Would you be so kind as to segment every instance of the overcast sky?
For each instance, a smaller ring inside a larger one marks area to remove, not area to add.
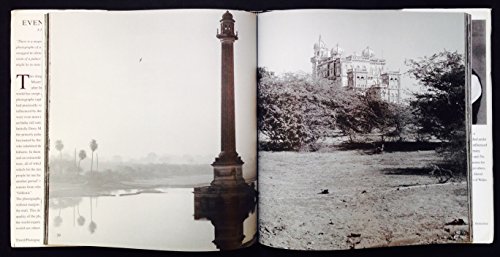
[[[99,157],[104,158],[120,155],[126,158],[140,158],[150,153],[184,155],[217,155],[220,150],[220,42],[215,36],[223,10],[173,10],[169,11],[54,13],[50,15],[50,97],[49,136],[52,141],[63,139],[66,151],[72,152],[74,148],[87,150],[90,139],[96,139],[99,145]],[[279,73],[302,71],[311,73],[310,57],[313,53],[313,46],[320,34],[329,47],[339,44],[349,54],[361,51],[369,45],[378,57],[387,59],[387,68],[405,71],[404,60],[433,54],[444,49],[464,51],[463,15],[446,13],[414,13],[390,11],[349,11],[302,10],[298,11],[276,11],[259,15],[259,65]],[[235,44],[235,78],[237,149],[248,166],[255,167],[256,133],[255,73],[256,39],[256,17],[250,13],[233,11],[239,36]],[[414,82],[407,78],[402,80],[404,91]]]
[[[99,156],[104,159],[117,155],[132,158],[140,158],[152,152],[157,154],[196,155],[209,155],[215,157],[220,153],[220,61],[221,57],[220,42],[215,36],[223,11],[219,10],[173,10],[175,11],[56,13],[50,15],[50,101],[49,131],[52,144],[58,139],[63,140],[66,151],[72,154],[74,148],[90,150],[88,145],[91,139],[97,139]],[[239,38],[235,43],[235,74],[237,149],[248,167],[255,168],[256,146],[256,84],[255,80],[256,58],[256,47],[255,14],[233,11]]]
[[[368,46],[375,51],[375,57],[382,57],[386,59],[386,68],[390,70],[399,70],[404,73],[408,68],[404,65],[405,59],[417,58],[431,55],[445,49],[463,53],[465,48],[464,15],[455,13],[422,13],[395,11],[309,10],[294,10],[290,11],[271,12],[260,14],[258,18],[259,25],[258,36],[259,40],[258,51],[258,58],[259,66],[265,67],[278,73],[299,71],[311,73],[312,66],[310,59],[313,55],[313,44],[318,42],[319,34],[330,49],[338,43],[340,47],[344,49],[344,57],[357,51],[358,55]],[[402,80],[402,90],[410,89],[414,81],[405,76]]]

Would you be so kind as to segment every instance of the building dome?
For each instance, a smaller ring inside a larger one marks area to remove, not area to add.
[[[331,49],[331,55],[333,56],[342,55],[344,51],[342,48],[340,48],[338,44],[336,46]]]
[[[318,42],[314,44],[314,49],[317,50],[321,49],[326,48],[326,45],[324,41],[322,39],[320,34]]]
[[[233,20],[233,15],[228,11],[227,11],[223,14],[222,19],[223,20]]]
[[[322,49],[326,49],[326,44],[322,41],[318,42],[320,43],[315,43],[314,45],[314,49],[317,50]]]
[[[374,56],[374,51],[369,47],[368,47],[362,51],[362,56],[366,58],[370,58]]]

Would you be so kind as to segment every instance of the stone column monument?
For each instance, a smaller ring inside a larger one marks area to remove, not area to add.
[[[235,115],[234,80],[233,44],[238,37],[234,29],[234,20],[230,12],[225,12],[220,21],[220,29],[217,33],[217,37],[221,42],[222,51],[221,88],[221,152],[212,164],[214,168],[214,178],[210,186],[194,187],[194,219],[199,220],[207,219],[211,221],[214,227],[214,238],[213,242],[218,249],[223,250],[235,249],[251,245],[256,239],[256,233],[245,232],[243,223],[255,210],[257,199],[256,184],[247,184],[242,175],[242,168],[243,162],[236,151],[235,136]],[[245,240],[245,234],[251,240]]]
[[[216,37],[221,41],[221,151],[219,155],[212,164],[214,168],[214,179],[211,185],[224,185],[226,186],[237,185],[241,183],[245,183],[242,176],[242,168],[243,162],[236,151],[235,124],[235,108],[234,85],[234,61],[233,44],[238,38],[237,32],[235,33],[234,25],[235,23],[232,14],[227,11],[223,15],[220,21],[220,32],[218,29]]]

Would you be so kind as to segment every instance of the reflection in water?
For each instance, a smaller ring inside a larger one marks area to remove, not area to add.
[[[107,191],[98,196],[70,197],[50,197],[49,228],[49,244],[102,246],[187,251],[223,250],[240,248],[252,244],[256,237],[256,195],[255,184],[247,184],[237,171],[224,168],[227,173],[219,172],[217,177],[210,186],[194,188],[162,188]],[[97,198],[101,203],[97,209]]]
[[[213,242],[215,233],[218,239],[221,232],[215,231],[225,226],[218,221],[212,222],[208,218],[200,220],[192,218],[195,212],[195,196],[193,188],[156,188],[163,193],[143,193],[119,196],[118,192],[112,191],[103,196],[65,197],[50,197],[49,223],[48,238],[49,244],[60,245],[82,245],[167,250],[188,251],[210,251],[217,250],[217,246]],[[255,212],[251,213],[245,212],[239,217],[240,221],[236,224],[241,231],[241,220],[247,217],[243,223],[243,232],[245,236],[243,247],[255,236],[257,218]],[[57,228],[54,220],[59,215],[63,221]],[[217,207],[222,212],[235,204]],[[95,222],[95,231],[91,234],[90,223]],[[236,212],[228,212],[225,217],[235,217]],[[77,204],[73,206],[66,204],[70,201]],[[73,225],[72,218],[76,218],[76,226]],[[96,198],[100,200],[97,208],[96,204]],[[208,201],[200,201],[200,205]],[[206,213],[210,208],[204,208]],[[230,204],[235,200],[228,200]],[[202,212],[197,212],[200,216]]]
[[[90,215],[91,223],[90,221],[89,226],[88,228],[91,234],[92,232],[92,235],[95,231],[97,227],[97,226],[93,219],[93,210],[92,205],[93,197],[90,197]]]
[[[213,242],[219,250],[226,250],[237,249],[252,244],[255,239],[255,233],[251,240],[243,244],[244,237],[245,239],[243,222],[249,217],[250,213],[254,213],[256,202],[256,192],[254,182],[250,185],[246,184],[241,176],[233,180],[234,183],[227,181],[223,183],[216,183],[212,182],[210,186],[194,188],[194,220],[206,219],[210,220],[214,227],[215,238]]]
[[[85,223],[85,218],[81,215],[79,205],[76,206],[77,210],[78,217],[77,219],[77,223],[79,226],[83,226]]]
[[[61,212],[61,208],[59,208],[58,214],[54,219],[54,225],[55,227],[59,227],[61,224],[63,220],[62,221]]]
[[[52,209],[57,209],[58,211],[58,215],[54,218],[53,223],[55,227],[60,227],[63,221],[61,214],[61,210],[70,207],[72,207],[74,211],[75,206],[79,206],[79,205],[82,200],[81,198],[75,198],[71,197],[73,198],[58,198],[50,199],[49,204]],[[74,216],[73,214],[73,225],[74,223]]]

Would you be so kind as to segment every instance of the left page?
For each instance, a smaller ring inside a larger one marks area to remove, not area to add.
[[[48,154],[49,184],[48,245],[80,245],[184,251],[205,251],[235,249],[255,243],[256,227],[256,78],[256,15],[247,12],[218,10],[170,10],[166,11],[97,12],[58,12],[49,14],[49,107],[48,130],[50,150]]]
[[[46,38],[46,28],[45,11],[13,11],[11,22],[11,136],[11,204],[10,208],[11,218],[11,247],[32,247],[43,246],[45,229],[44,225],[45,215],[45,149],[46,115],[45,111],[46,103],[46,64],[45,60]]]

